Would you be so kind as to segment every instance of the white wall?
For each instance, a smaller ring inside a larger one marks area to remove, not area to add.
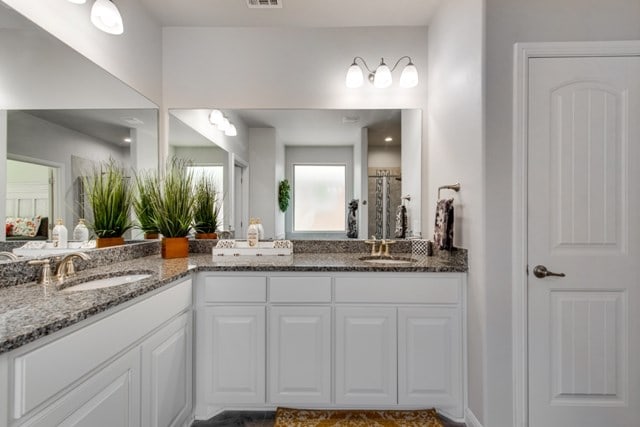
[[[481,422],[484,414],[486,307],[485,294],[487,285],[484,279],[485,235],[484,201],[485,197],[483,164],[484,154],[483,127],[483,0],[444,1],[429,26],[428,92],[427,131],[429,140],[428,149],[422,158],[428,185],[428,197],[424,198],[423,207],[427,212],[422,214],[429,219],[421,227],[429,232],[422,236],[430,237],[433,232],[434,214],[438,186],[461,182],[461,192],[455,195],[455,216],[456,220],[454,244],[469,249],[468,300],[468,365],[469,407]],[[488,422],[485,426],[495,427]]]
[[[368,147],[367,164],[369,168],[401,168],[401,150],[400,146],[392,146],[388,147],[377,145],[372,145]]]
[[[71,155],[94,161],[104,161],[111,158],[126,165],[129,163],[129,150],[121,148],[49,122],[20,111],[9,112],[7,142],[7,154],[10,158],[15,155],[57,164],[62,166],[64,170],[60,175],[63,180],[62,184],[63,198],[60,202],[59,209],[69,231],[73,229],[78,218],[74,218],[74,198],[73,175],[71,160]]]
[[[401,134],[402,148],[401,153],[402,189],[402,197],[410,196],[412,200],[404,202],[407,208],[408,226],[408,236],[417,235],[421,230],[420,225],[420,221],[424,216],[422,211],[429,211],[429,205],[430,198],[425,199],[426,207],[422,210],[423,202],[421,188],[421,184],[426,186],[424,177],[429,173],[421,167],[422,163],[421,137],[423,132],[421,124],[423,115],[421,110],[414,110],[403,109],[401,113]],[[423,230],[431,230],[430,221],[422,225]],[[429,233],[425,236],[430,238]]]
[[[250,166],[249,181],[249,216],[261,218],[265,233],[265,238],[276,238],[276,218],[275,213],[278,208],[276,195],[278,186],[275,167],[277,154],[276,143],[276,132],[274,128],[249,128],[249,162]],[[247,236],[236,236],[236,238],[244,238]]]
[[[50,0],[1,0],[84,56],[159,105],[162,100],[162,71],[161,67],[162,43],[161,29],[138,0],[119,0],[117,4],[124,21],[125,31],[123,35],[115,36],[107,34],[93,26],[89,20],[92,1],[81,6],[66,1]]]
[[[483,252],[487,252],[486,267],[486,378],[484,426],[509,427],[514,426],[512,417],[511,338],[511,230],[512,200],[511,193],[512,161],[512,102],[513,43],[518,42],[619,40],[640,40],[640,0],[535,0],[486,0],[486,41],[487,45],[486,92],[486,200],[487,242]]]

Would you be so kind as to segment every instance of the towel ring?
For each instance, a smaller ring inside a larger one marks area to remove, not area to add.
[[[441,190],[445,189],[452,190],[456,192],[459,192],[461,187],[460,183],[456,183],[456,184],[440,186],[438,189],[438,200],[440,200],[441,196],[440,194]]]

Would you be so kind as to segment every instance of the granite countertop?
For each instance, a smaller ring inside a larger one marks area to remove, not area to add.
[[[73,292],[59,292],[53,285],[43,286],[33,282],[0,288],[0,353],[4,353],[79,322],[87,318],[126,302],[197,271],[278,271],[311,272],[315,271],[336,272],[467,272],[466,251],[435,257],[428,257],[412,264],[387,266],[371,264],[359,260],[363,253],[301,253],[279,259],[262,259],[256,262],[235,259],[213,262],[211,254],[190,254],[189,258],[166,260],[154,255],[111,264],[82,271],[75,277],[67,280],[65,287],[93,279],[128,274],[151,274],[149,278],[136,282],[102,289]],[[393,254],[408,257],[410,254]]]

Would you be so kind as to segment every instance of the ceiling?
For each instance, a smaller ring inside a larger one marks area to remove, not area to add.
[[[75,131],[118,146],[129,146],[129,143],[124,142],[124,138],[130,136],[130,130],[134,128],[149,134],[157,134],[157,110],[150,109],[70,109],[68,110],[22,110],[27,113],[47,121]]]
[[[411,26],[426,26],[442,0],[282,0],[282,8],[266,9],[250,9],[245,0],[141,0],[147,9],[158,21],[163,26],[196,26],[209,27],[214,26],[237,27],[326,27]]]
[[[223,110],[224,114],[232,119],[239,129],[248,128],[274,128],[279,141],[286,145],[304,145],[308,146],[319,145],[352,145],[361,138],[361,128],[369,128],[369,145],[400,145],[401,109],[363,110],[305,109],[243,109],[239,110]],[[212,141],[171,115],[170,128],[170,144],[176,146],[211,146]],[[199,116],[207,115],[211,110],[189,110],[183,113]],[[383,140],[388,136],[393,138],[392,143]]]

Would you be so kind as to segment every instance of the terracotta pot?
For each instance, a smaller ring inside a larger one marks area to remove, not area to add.
[[[168,259],[175,258],[184,258],[188,257],[189,249],[189,243],[187,237],[175,237],[171,238],[163,237],[161,241],[161,254],[162,258]]]
[[[110,238],[99,237],[96,241],[96,247],[99,248],[103,248],[122,245],[124,244],[124,238],[122,237],[108,237]]]
[[[196,239],[216,239],[218,238],[217,233],[213,232],[215,233],[196,233],[195,236]]]
[[[144,239],[158,239],[159,237],[159,233],[155,232],[145,232],[144,235]]]

